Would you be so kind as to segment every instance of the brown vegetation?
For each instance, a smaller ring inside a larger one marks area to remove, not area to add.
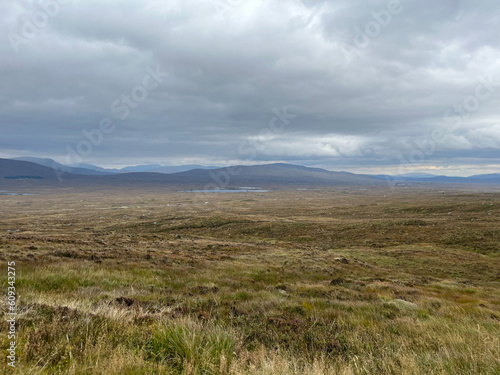
[[[16,261],[19,316],[18,327],[18,374],[456,374],[500,374],[500,192],[441,192],[430,189],[416,191],[388,190],[285,191],[264,193],[198,194],[137,190],[118,190],[113,192],[43,191],[37,196],[0,196],[0,256],[6,276],[6,261]],[[7,351],[7,323],[1,322],[0,348]],[[6,298],[1,299],[0,306],[6,312]]]

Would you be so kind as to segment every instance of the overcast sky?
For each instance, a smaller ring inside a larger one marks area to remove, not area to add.
[[[500,2],[496,0],[409,0],[393,1],[340,0],[334,1],[306,0],[164,0],[72,0],[18,1],[0,0],[0,157],[33,156],[53,158],[60,162],[78,162],[109,166],[154,163],[169,165],[188,164],[221,165],[284,162],[357,172],[429,172],[451,175],[500,172]]]

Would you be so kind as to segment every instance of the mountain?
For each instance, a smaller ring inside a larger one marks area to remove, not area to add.
[[[9,159],[0,159],[0,179],[7,180],[57,180],[57,175],[68,175],[67,173],[48,167],[36,163],[25,161]]]
[[[418,180],[424,182],[439,183],[463,183],[486,184],[500,184],[500,174],[490,174],[488,175],[478,175],[466,177],[458,177],[438,176],[431,178],[426,178],[420,179]]]
[[[248,166],[238,166],[208,170],[204,169],[195,169],[187,171],[169,174],[146,172],[123,173],[102,175],[80,175],[64,172],[34,163],[7,159],[0,159],[0,184],[9,182],[10,186],[23,180],[25,185],[36,180],[38,185],[41,180],[48,185],[56,183],[60,186],[104,186],[108,187],[121,186],[158,186],[175,189],[206,189],[247,187],[251,186],[269,188],[321,187],[342,186],[384,186],[384,182],[375,178],[344,172],[332,172],[321,169],[285,164],[275,164]]]
[[[212,166],[192,165],[180,165],[178,166],[162,166],[162,167],[150,170],[150,172],[162,173],[171,174],[169,173],[174,173],[183,172],[195,169],[218,169],[219,167]]]
[[[428,178],[437,177],[437,175],[426,173],[417,172],[414,172],[410,173],[401,174],[400,177],[411,178]]]
[[[89,187],[93,186],[111,189],[118,186],[123,187],[129,186],[156,187],[184,190],[189,189],[217,189],[247,187],[258,187],[275,189],[286,188],[327,188],[343,186],[348,187],[387,187],[387,179],[344,172],[335,172],[322,169],[280,163],[274,164],[247,166],[237,166],[213,169],[197,169],[169,174],[149,172],[120,173],[97,175],[87,175],[71,173],[57,169],[26,161],[7,159],[0,159],[0,188],[22,186],[26,187],[43,185],[49,188],[55,185],[63,187]],[[417,178],[408,178],[400,177],[404,183],[416,186],[432,183],[439,184],[500,184],[500,174],[491,174],[466,177],[452,177],[440,176]]]
[[[469,178],[480,179],[500,179],[500,173],[496,173],[494,174],[483,174],[470,176]]]
[[[130,173],[131,172],[150,172],[154,170],[162,167],[162,165],[158,164],[149,164],[151,165],[146,165],[128,166],[121,169],[120,168],[120,172]]]
[[[68,166],[72,168],[82,168],[97,171],[101,172],[114,173],[118,173],[122,172],[118,169],[107,169],[97,166],[91,164],[81,163],[76,163],[74,164],[69,164]]]
[[[277,163],[273,164],[249,166],[238,166],[208,170],[204,169],[196,169],[183,172],[169,174],[151,173],[132,173],[115,175],[103,177],[102,180],[121,184],[144,182],[188,186],[193,188],[208,189],[246,186],[269,187],[305,187],[348,186],[383,186],[384,182],[376,178],[345,172],[333,172],[317,168],[312,168],[295,165]]]
[[[445,177],[443,176],[433,175],[433,174],[414,172],[416,173],[408,173],[395,175],[379,174],[380,175],[367,174],[367,176],[375,177],[380,179],[389,180],[401,180],[401,181],[405,180],[418,179],[426,178],[441,177]]]
[[[500,174],[484,174],[482,175],[475,175],[467,177],[459,177],[439,175],[435,175],[418,177],[414,176],[410,177],[402,175],[369,175],[382,180],[393,182],[418,183],[429,183],[452,184],[500,184]]]
[[[158,164],[145,165],[129,166],[119,169],[107,169],[97,166],[89,164],[81,163],[71,164],[68,166],[75,168],[84,168],[101,172],[116,173],[146,172],[164,173],[168,174],[173,173],[182,172],[194,169],[214,169],[219,168],[214,166],[190,165],[169,166],[165,166]]]
[[[94,169],[81,168],[77,167],[75,168],[61,164],[57,162],[52,159],[47,158],[27,157],[20,157],[16,158],[11,159],[13,160],[31,162],[37,164],[57,170],[65,172],[74,174],[87,175],[104,175],[109,174],[109,172],[93,170]]]

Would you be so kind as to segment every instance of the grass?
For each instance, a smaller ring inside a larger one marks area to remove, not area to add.
[[[440,194],[429,189],[415,192],[407,191],[384,197],[388,192],[276,192],[258,195],[217,194],[209,204],[187,193],[131,191],[109,195],[105,193],[67,192],[59,196],[1,196],[0,257],[3,262],[16,260],[18,302],[17,369],[0,368],[1,373],[30,374],[416,374],[500,374],[500,242],[498,236],[498,193],[490,192]],[[6,319],[0,321],[0,350],[8,349]],[[7,309],[6,299],[0,299],[2,311]]]
[[[186,372],[193,374],[211,374],[215,373],[226,374],[228,373],[234,354],[234,350],[235,344],[234,340],[224,327],[214,326],[206,326],[188,320],[180,322],[168,322],[155,327],[150,338],[147,342],[144,349],[147,356],[157,361],[165,363],[172,368],[181,373]]]

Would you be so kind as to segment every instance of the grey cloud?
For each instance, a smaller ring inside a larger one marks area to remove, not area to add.
[[[355,34],[389,7],[390,1],[245,1],[221,18],[215,8],[216,1],[143,1],[74,1],[63,6],[34,37],[14,52],[8,38],[9,33],[21,34],[23,22],[41,9],[37,2],[1,3],[0,84],[0,152],[4,155],[52,156],[64,162],[67,146],[74,147],[85,138],[81,131],[97,129],[102,118],[111,118],[116,128],[86,157],[86,161],[105,164],[112,160],[128,164],[140,159],[167,163],[186,160],[215,162],[224,165],[228,162],[257,162],[289,160],[318,165],[398,165],[400,155],[408,157],[417,140],[429,140],[433,129],[449,127],[442,115],[448,110],[457,115],[454,105],[459,105],[474,92],[480,78],[500,70],[500,54],[497,35],[500,19],[500,3],[486,0],[473,3],[459,0],[431,1],[400,0],[401,13],[391,15],[387,25],[348,61],[342,48],[355,48]],[[499,150],[498,134],[500,86],[489,98],[481,101],[478,109],[465,114],[458,129],[454,129],[421,164],[429,165],[465,155],[476,163],[491,163],[490,156]],[[112,103],[141,83],[147,67],[158,65],[170,75],[122,120],[111,109]],[[297,115],[278,135],[255,148],[253,160],[239,151],[241,144],[250,141],[270,125],[274,109],[286,106]]]

